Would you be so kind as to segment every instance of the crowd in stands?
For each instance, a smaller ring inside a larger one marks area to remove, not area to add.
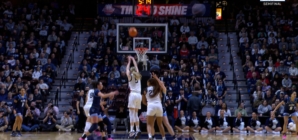
[[[243,65],[243,69],[248,86],[247,90],[251,95],[251,102],[253,111],[257,113],[261,116],[270,116],[270,111],[274,110],[278,103],[285,100],[288,100],[290,93],[297,92],[298,76],[297,62],[298,58],[297,56],[298,52],[297,48],[298,46],[298,13],[296,4],[290,5],[285,4],[283,6],[271,8],[272,7],[255,7],[247,5],[237,15],[236,28],[238,32],[239,46],[239,54],[241,57]],[[276,112],[276,116],[282,116],[283,110],[283,106]]]
[[[149,55],[150,68],[147,70],[158,71],[160,77],[168,89],[167,98],[167,110],[168,116],[172,121],[174,127],[174,120],[179,116],[177,112],[184,111],[187,116],[194,112],[198,115],[205,115],[210,110],[213,116],[220,116],[221,104],[229,115],[233,116],[224,102],[227,94],[227,89],[224,83],[226,77],[225,74],[218,65],[218,56],[217,41],[219,34],[215,29],[211,19],[206,22],[199,20],[198,24],[194,19],[188,23],[184,23],[175,17],[162,19],[161,17],[150,21],[150,23],[168,23],[169,26],[168,47],[169,52],[165,54]],[[117,54],[116,50],[115,33],[112,32],[115,30],[115,24],[120,22],[119,18],[115,17],[111,19],[97,17],[95,19],[88,38],[87,45],[83,59],[79,68],[79,72],[77,82],[74,88],[77,93],[87,87],[90,88],[90,84],[93,80],[104,79],[108,89],[118,89],[120,93],[114,100],[110,107],[125,110],[127,109],[128,85],[128,80],[125,72],[127,63],[127,54]],[[132,42],[132,38],[126,33],[127,29],[124,28],[120,39]],[[116,115],[115,124],[127,116],[123,111],[120,114],[117,110]],[[148,32],[144,37],[153,37],[153,32],[158,32],[163,34],[162,30],[157,29]],[[241,105],[238,112],[245,114],[245,110],[241,110]],[[201,111],[204,107],[211,108],[204,112]],[[137,60],[136,54],[128,54],[134,56]]]
[[[9,1],[1,1],[0,8],[0,93],[0,130],[2,131],[11,130],[15,117],[13,109],[14,97],[19,94],[20,89],[24,88],[26,91],[27,100],[30,110],[23,110],[24,121],[22,125],[22,131],[33,131],[40,130],[45,131],[49,130],[50,131],[55,129],[57,122],[57,116],[59,113],[59,109],[51,103],[47,97],[50,93],[53,84],[65,52],[65,48],[70,37],[73,26],[69,21],[69,17],[74,18],[72,5],[69,5],[70,8],[65,8],[59,4],[55,5],[40,5],[36,3],[30,3],[23,5],[14,5]],[[65,112],[65,117],[71,116],[73,115]],[[60,125],[56,127],[60,130]]]

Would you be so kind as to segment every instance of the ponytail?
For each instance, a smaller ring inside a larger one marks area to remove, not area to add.
[[[142,77],[142,75],[138,72],[134,71],[132,72],[133,76],[137,79],[135,80],[140,80]]]
[[[136,80],[140,80],[142,77],[142,75],[138,72],[137,72],[135,67],[131,67],[130,70],[132,74],[136,79]]]

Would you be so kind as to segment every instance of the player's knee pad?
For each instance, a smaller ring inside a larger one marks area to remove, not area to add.
[[[95,130],[96,130],[98,126],[97,123],[93,123],[90,128],[89,131],[89,133],[91,133]]]
[[[107,125],[107,126],[110,125],[111,125],[111,124],[110,120],[106,117],[103,119],[103,123]]]

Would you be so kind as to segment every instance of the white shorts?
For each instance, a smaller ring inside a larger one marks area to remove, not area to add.
[[[83,108],[86,116],[89,117],[90,116],[89,111],[91,107],[91,105],[85,105]]]
[[[129,95],[128,104],[128,108],[138,109],[142,109],[141,108],[142,95],[139,93],[135,92],[131,92]]]
[[[153,103],[148,103],[147,106],[147,116],[150,116],[163,117],[163,111],[162,104],[159,102],[155,102]]]

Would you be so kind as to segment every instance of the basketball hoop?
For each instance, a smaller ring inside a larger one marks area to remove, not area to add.
[[[147,61],[146,52],[147,54],[148,48],[141,47],[139,48],[135,48],[135,52],[136,52],[138,58],[138,62],[142,61],[145,62]]]

